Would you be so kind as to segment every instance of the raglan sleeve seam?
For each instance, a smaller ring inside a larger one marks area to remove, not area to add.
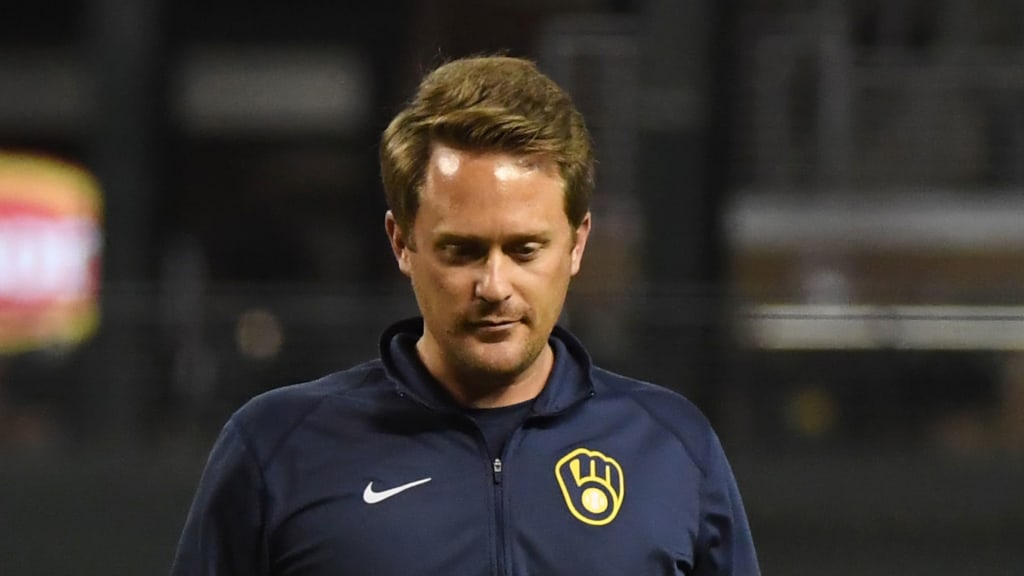
[[[270,556],[268,547],[269,539],[269,516],[266,507],[266,501],[268,497],[268,488],[264,466],[260,460],[252,436],[246,427],[234,417],[228,419],[228,425],[234,429],[239,438],[241,447],[252,462],[257,476],[258,483],[256,492],[258,496],[256,503],[258,507],[258,514],[260,521],[260,537],[262,544],[261,548],[262,556],[261,560],[265,568],[269,570]]]
[[[673,426],[647,407],[645,403],[637,401],[634,396],[627,396],[633,400],[657,425],[668,432],[678,443],[699,471],[703,481],[709,475],[707,458],[710,451],[708,447],[709,437],[713,433],[710,424],[704,416],[697,411],[697,417],[705,443],[704,455],[697,454],[679,431]]]
[[[268,448],[265,459],[261,464],[261,476],[263,467],[269,467],[271,463],[288,440],[303,423],[329,398],[337,398],[342,397],[364,385],[373,376],[373,370],[368,370],[356,385],[341,392],[330,394],[326,394],[318,398],[307,407],[300,417],[299,417],[281,433],[272,446]]]

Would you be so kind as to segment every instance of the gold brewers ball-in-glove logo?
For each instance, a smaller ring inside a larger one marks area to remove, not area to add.
[[[620,510],[624,495],[624,475],[621,467],[616,460],[600,452],[583,448],[579,448],[567,454],[558,461],[555,468],[555,474],[567,505],[572,515],[582,522],[590,525],[601,526],[612,522]]]

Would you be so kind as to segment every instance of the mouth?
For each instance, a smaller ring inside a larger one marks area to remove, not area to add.
[[[486,334],[499,334],[510,330],[522,322],[518,319],[490,318],[470,321],[467,324],[471,331]]]
[[[476,328],[495,328],[509,326],[521,322],[517,319],[480,319],[482,320],[469,321],[469,326]]]

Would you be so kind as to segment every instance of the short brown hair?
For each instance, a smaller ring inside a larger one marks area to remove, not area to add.
[[[413,99],[391,122],[384,132],[380,146],[381,172],[387,203],[400,227],[411,229],[419,204],[419,195],[434,141],[460,149],[528,155],[538,154],[556,161],[565,184],[565,212],[574,229],[579,226],[588,210],[594,183],[592,146],[582,116],[566,93],[529,60],[504,56],[477,56],[449,61],[424,76]]]

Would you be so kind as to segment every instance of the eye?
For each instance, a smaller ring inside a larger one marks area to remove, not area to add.
[[[450,263],[466,263],[474,261],[482,257],[485,251],[477,244],[465,242],[448,242],[440,245],[439,249],[442,259]]]
[[[514,258],[521,261],[526,261],[531,260],[537,257],[544,246],[541,242],[527,242],[513,245],[507,250],[507,253]]]

